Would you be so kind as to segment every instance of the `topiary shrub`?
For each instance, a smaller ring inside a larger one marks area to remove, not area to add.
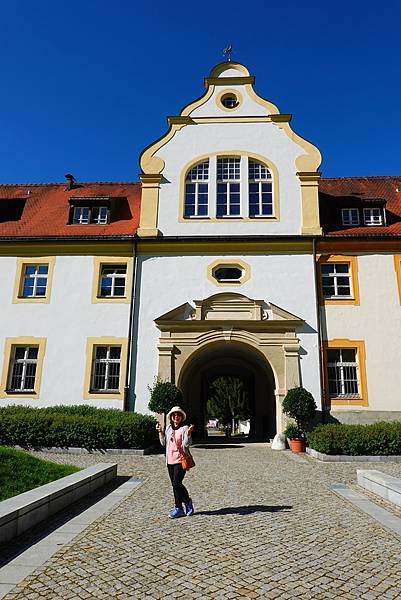
[[[183,407],[183,396],[181,390],[173,383],[168,381],[156,380],[152,387],[148,388],[150,392],[150,400],[147,407],[153,412],[165,415],[164,416],[164,429],[166,426],[166,414],[175,406]]]
[[[332,455],[401,455],[401,422],[396,421],[394,422],[382,422],[366,425],[356,425],[334,424],[321,425],[315,428],[312,432],[308,433],[308,443],[310,447],[319,452]]]
[[[301,386],[299,386],[289,390],[286,395],[283,401],[282,406],[283,413],[287,414],[295,420],[297,428],[303,437],[305,436],[308,425],[316,413],[316,404],[311,393]]]

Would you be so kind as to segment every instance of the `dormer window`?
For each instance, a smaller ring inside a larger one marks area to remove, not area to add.
[[[345,226],[357,226],[360,224],[359,217],[359,209],[357,208],[345,208],[341,210],[342,214],[342,224]]]
[[[378,226],[383,225],[383,214],[381,208],[364,208],[363,211],[364,220],[364,224],[368,226]]]
[[[110,223],[111,202],[109,198],[71,198],[70,201],[71,206],[70,213],[70,223],[78,225],[93,224],[104,225]]]
[[[100,206],[94,207],[74,207],[73,218],[73,224],[88,224],[92,223],[97,224],[107,224],[109,220],[109,211],[108,207]]]

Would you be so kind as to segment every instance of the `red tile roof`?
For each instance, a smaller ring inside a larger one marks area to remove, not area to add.
[[[17,238],[28,237],[48,238],[53,237],[88,237],[133,236],[138,227],[139,221],[141,183],[76,183],[73,189],[66,191],[67,183],[54,184],[6,184],[0,185],[0,238],[17,237]],[[68,224],[70,207],[69,199],[80,197],[106,197],[127,199],[121,202],[111,223],[106,225],[91,224],[85,225],[74,225]],[[25,203],[21,217],[17,220],[4,220],[4,213],[8,213],[8,207],[13,206],[13,202],[18,199]]]
[[[0,184],[0,238],[50,238],[55,237],[74,238],[134,236],[139,224],[141,184],[137,182],[121,183],[102,182],[98,183],[76,183],[72,190],[66,190],[67,183],[43,184]],[[401,236],[401,176],[322,178],[319,183],[320,210],[321,224],[325,235],[336,236]],[[125,198],[126,202],[121,205],[111,223],[107,225],[68,225],[71,198],[87,198],[100,197]],[[386,207],[387,226],[374,226],[344,227],[341,222],[341,208],[359,207],[376,205],[383,205],[383,199]],[[2,219],[8,207],[18,205],[14,201],[21,199],[20,207],[24,206],[21,219],[9,220]]]
[[[369,177],[323,178],[319,182],[320,213],[321,225],[326,235],[341,236],[401,236],[401,176],[373,176]],[[387,226],[371,226],[343,227],[341,217],[341,208],[373,206],[376,201],[377,206],[383,206],[381,199],[385,201]]]

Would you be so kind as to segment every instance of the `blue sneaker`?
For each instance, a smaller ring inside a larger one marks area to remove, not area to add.
[[[185,508],[186,516],[192,516],[194,513],[194,509],[193,504],[191,499],[187,502],[189,503],[185,503]]]
[[[185,516],[185,514],[182,508],[183,507],[176,507],[169,513],[169,517],[173,519]]]

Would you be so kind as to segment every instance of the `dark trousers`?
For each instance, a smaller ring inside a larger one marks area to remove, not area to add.
[[[172,485],[174,494],[175,504],[176,507],[182,507],[182,503],[188,503],[190,499],[189,495],[187,490],[183,484],[183,479],[186,473],[181,464],[167,464],[168,471]]]

